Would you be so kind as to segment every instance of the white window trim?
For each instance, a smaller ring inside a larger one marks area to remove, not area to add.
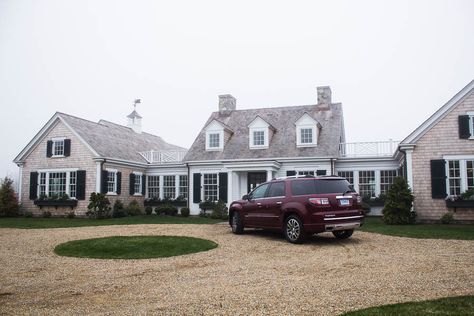
[[[265,149],[269,147],[269,143],[268,139],[269,137],[268,128],[250,128],[249,146],[250,149]],[[262,145],[255,145],[254,142],[254,132],[263,132],[264,134],[264,144]]]
[[[317,146],[317,139],[316,126],[314,125],[301,125],[297,126],[297,147],[313,147]],[[309,143],[302,143],[301,140],[301,130],[303,129],[312,129],[312,138],[313,142]]]
[[[469,117],[469,125],[470,135],[469,139],[474,140],[474,112],[467,112],[467,114]]]
[[[142,192],[142,188],[143,184],[142,181],[143,181],[142,177],[143,173],[142,172],[138,172],[134,171],[135,172],[131,172],[135,175],[135,183],[137,178],[138,177],[140,184],[140,189],[138,193],[136,192],[135,191],[134,196],[143,196]],[[136,185],[134,182],[134,192],[135,190],[135,185]]]
[[[450,191],[451,191],[449,179],[449,161],[459,161],[460,175],[460,192],[461,194],[467,191],[468,186],[467,179],[467,160],[474,160],[474,155],[461,155],[457,156],[453,155],[443,156],[443,159],[445,159],[445,164],[446,186],[446,192],[447,196],[450,196]]]
[[[221,151],[223,150],[224,132],[223,130],[208,130],[210,131],[206,131],[206,151]],[[210,147],[210,135],[212,134],[219,134],[219,146],[217,147]]]
[[[105,168],[107,172],[115,173],[114,190],[113,192],[107,192],[106,195],[115,196],[117,196],[117,174],[118,170],[116,169]],[[107,191],[108,189],[108,184],[107,186]],[[108,178],[107,180],[108,183]],[[108,175],[106,176],[108,177]]]
[[[52,140],[51,153],[52,154],[51,158],[63,158],[66,156],[64,155],[65,149],[65,137],[55,137],[50,140]],[[54,154],[56,145],[56,142],[58,142],[61,141],[63,142],[63,155],[56,155]]]
[[[50,173],[66,173],[66,189],[65,193],[69,196],[70,199],[77,199],[77,197],[71,197],[70,194],[70,173],[72,172],[76,172],[76,196],[77,194],[77,174],[78,168],[62,168],[58,169],[41,169],[37,170],[38,174],[38,178],[37,191],[39,194],[40,190],[40,177],[41,172],[46,174],[45,181],[45,192],[46,196],[49,196],[49,181]]]
[[[206,201],[204,197],[205,193],[204,184],[204,176],[208,174],[215,174],[217,179],[216,183],[217,187],[217,202],[219,199],[219,189],[220,185],[219,180],[219,172],[204,172],[206,173],[202,173],[201,180],[201,193],[202,201]]]

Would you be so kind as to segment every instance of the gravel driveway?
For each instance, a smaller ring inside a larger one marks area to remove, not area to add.
[[[227,225],[140,225],[30,230],[0,229],[0,314],[162,314],[171,315],[196,314],[253,315],[264,314],[329,315],[370,306],[407,301],[431,299],[448,296],[474,294],[474,241],[426,240],[392,237],[361,232],[356,232],[350,240],[340,241],[327,234],[319,235],[303,245],[291,245],[277,234],[259,231],[250,231],[240,236],[232,235]],[[52,252],[55,245],[70,240],[113,235],[176,235],[202,237],[219,243],[219,247],[211,251],[171,258],[140,260],[106,260],[59,257]]]

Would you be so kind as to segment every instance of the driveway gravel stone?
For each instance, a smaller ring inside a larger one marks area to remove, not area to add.
[[[117,314],[132,315],[142,314],[175,315],[333,315],[346,311],[384,304],[431,299],[449,296],[474,294],[474,241],[413,239],[358,232],[350,239],[341,241],[328,234],[318,235],[302,245],[288,244],[280,234],[254,230],[239,236],[233,235],[227,225],[132,225],[29,230],[0,229],[0,314],[13,315]],[[52,251],[56,245],[71,240],[116,235],[168,235],[191,236],[213,240],[219,244],[218,248],[205,252],[170,258],[138,260],[108,260],[59,257]]]

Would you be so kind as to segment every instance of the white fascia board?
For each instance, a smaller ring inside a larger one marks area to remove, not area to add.
[[[463,101],[467,96],[474,88],[474,80],[473,80],[468,84],[445,104],[439,109],[416,129],[407,137],[400,144],[415,143],[428,131],[436,124],[448,114],[458,103]]]
[[[148,164],[139,162],[130,161],[119,159],[112,158],[106,157],[101,157],[97,159],[94,160],[97,161],[103,161],[104,163],[108,163],[122,166],[131,167],[141,168],[146,169],[148,166]]]
[[[274,158],[259,158],[237,159],[232,159],[216,160],[208,161],[210,160],[192,161],[186,161],[187,164],[191,166],[196,165],[209,165],[221,163],[243,162],[264,161],[275,161],[279,163],[288,162],[314,162],[329,161],[332,159],[336,159],[336,157],[321,157],[317,158],[311,157],[276,157]]]

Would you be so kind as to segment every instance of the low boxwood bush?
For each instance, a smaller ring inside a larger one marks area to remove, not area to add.
[[[183,207],[185,208],[181,208],[180,212],[181,216],[185,217],[189,217],[190,213],[190,209],[187,207]]]
[[[212,212],[210,216],[213,219],[220,219],[227,220],[228,218],[228,209],[225,202],[219,200],[214,206],[212,210]]]
[[[178,208],[170,204],[166,204],[156,208],[155,212],[158,214],[176,216],[178,213]]]
[[[453,214],[448,212],[449,213],[446,213],[442,216],[440,220],[442,224],[452,224],[454,221]]]
[[[151,206],[147,206],[146,208],[145,206],[145,214],[147,215],[151,215],[153,211],[153,208]]]
[[[139,204],[136,200],[132,200],[129,204],[127,208],[127,212],[129,216],[135,216],[143,214],[141,208]]]
[[[116,200],[113,206],[112,217],[117,218],[124,217],[128,216],[128,215],[124,207],[124,205],[122,201],[120,200]]]

